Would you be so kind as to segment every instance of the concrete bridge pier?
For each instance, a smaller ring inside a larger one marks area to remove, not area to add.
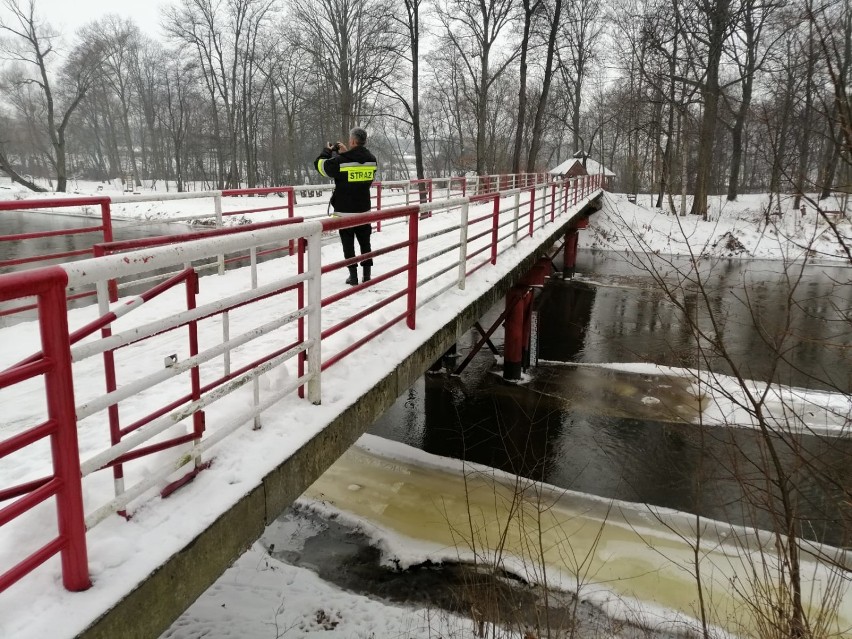
[[[552,261],[547,257],[543,257],[521,278],[520,282],[508,291],[505,303],[505,329],[503,379],[510,381],[521,380],[523,370],[530,366],[530,343],[532,332],[533,289],[544,285],[545,280],[552,272]]]
[[[457,345],[453,344],[443,355],[432,364],[428,370],[429,373],[439,373],[445,370],[449,372],[455,370],[456,360],[459,356],[457,353]]]

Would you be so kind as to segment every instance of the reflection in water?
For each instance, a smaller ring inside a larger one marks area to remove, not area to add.
[[[658,259],[642,270],[615,253],[581,252],[577,269],[598,285],[553,282],[547,289],[547,299],[539,311],[542,334],[540,349],[542,359],[584,362],[652,362],[665,365],[710,369],[723,374],[732,374],[731,361],[747,379],[769,381],[799,387],[852,392],[852,335],[849,330],[852,313],[852,268],[784,266],[781,262],[721,260],[700,262],[696,271],[685,260]],[[646,271],[651,267],[659,269],[657,277],[652,279]],[[664,282],[671,292],[668,298],[656,280]],[[683,318],[688,315],[701,334]],[[585,334],[577,338],[581,326],[586,326]]]
[[[482,352],[461,378],[431,376],[421,380],[374,425],[370,432],[423,448],[427,452],[477,462],[562,487],[603,496],[667,507],[716,519],[767,529],[778,529],[778,493],[773,484],[775,462],[792,476],[792,496],[803,536],[836,545],[851,546],[852,507],[845,487],[852,485],[852,441],[808,435],[768,439],[776,447],[778,460],[772,460],[766,441],[754,430],[697,426],[698,404],[685,379],[621,372],[593,367],[540,365],[531,371],[531,379],[524,385],[504,385],[490,355]],[[787,305],[783,275],[761,263],[749,265],[729,262],[713,265],[709,304],[729,345],[732,361],[754,379],[774,378],[796,386],[850,390],[849,337],[838,332],[850,304],[848,288],[836,285],[851,271],[840,269],[808,269],[795,292],[796,305]],[[620,261],[603,262],[593,277],[588,263],[580,270],[603,284],[551,282],[539,308],[539,358],[580,363],[645,362],[729,372],[731,366],[715,353],[700,360],[692,328],[682,318],[686,311],[705,329],[710,323],[707,305],[695,290],[681,296],[683,310],[663,297],[657,286]],[[791,346],[779,361],[772,363],[767,340],[788,325],[779,308],[788,312],[790,332],[809,334],[807,342]],[[841,346],[826,350],[826,339]],[[746,301],[756,310],[756,323]],[[748,295],[740,286],[749,282]]]

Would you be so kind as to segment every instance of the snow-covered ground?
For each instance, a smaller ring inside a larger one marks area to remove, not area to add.
[[[689,255],[709,257],[727,257],[821,261],[849,264],[848,256],[841,245],[841,237],[847,246],[852,246],[852,211],[836,220],[837,234],[816,212],[811,201],[804,201],[805,215],[792,208],[792,197],[782,196],[782,216],[771,215],[769,227],[765,223],[765,210],[769,203],[768,195],[741,195],[736,202],[729,202],[722,196],[710,196],[708,221],[695,216],[675,216],[652,206],[652,196],[640,193],[636,203],[629,202],[626,194],[606,193],[602,211],[592,217],[589,231],[580,235],[580,247],[620,251],[629,250],[670,255]],[[824,210],[840,211],[842,203],[840,197],[832,197],[819,203]]]
[[[443,318],[508,271],[513,253],[492,269],[480,270],[465,292],[453,291],[420,312],[416,332],[399,327],[382,337],[376,348],[359,352],[358,366],[345,362],[323,375],[324,403],[319,408],[288,399],[265,414],[263,431],[242,431],[228,447],[216,451],[216,467],[169,499],[142,503],[129,523],[113,517],[88,533],[94,587],[85,593],[65,593],[58,582],[58,562],[53,560],[0,597],[0,636],[15,637],[72,636],[108,605],[233,502],[284,455],[329,421],[444,322]],[[164,636],[179,639],[198,637],[332,636],[339,637],[430,637],[469,633],[468,621],[424,610],[404,609],[343,592],[319,581],[312,573],[272,560],[256,545]],[[842,260],[838,244],[813,213],[800,220],[790,211],[777,225],[760,229],[762,197],[744,196],[739,203],[715,206],[708,221],[676,217],[627,202],[626,195],[606,194],[604,210],[594,216],[589,231],[581,232],[581,246],[617,250],[643,247],[659,253],[748,256],[775,259],[803,256],[804,246],[817,251],[820,259]],[[795,389],[778,389],[772,392],[824,410],[805,426],[838,432],[843,426],[830,416],[850,411],[848,396],[806,396]],[[5,567],[19,556],[22,542],[31,540],[33,530],[53,530],[51,508],[43,508],[32,517],[26,527],[4,529],[0,544],[0,566]],[[209,202],[123,205],[115,212],[130,219],[159,219],[213,211]],[[38,340],[32,325],[19,325],[0,334],[3,343],[2,366],[34,351]],[[3,435],[41,407],[31,397],[4,400]],[[42,461],[18,458],[19,466],[0,468],[0,486],[38,476]],[[727,424],[739,418],[725,396],[712,397],[705,415]],[[82,373],[77,386],[85,393],[97,393],[100,382],[94,369]],[[413,562],[425,557],[423,547],[400,535],[398,548],[409,548],[408,557]],[[72,328],[91,320],[95,314],[91,307],[69,312]],[[87,487],[87,498],[99,499],[111,486],[105,478]],[[405,228],[388,228],[379,239],[387,244],[404,238]],[[214,285],[212,277],[202,281],[202,291],[214,289],[239,276],[233,273]],[[266,381],[267,390],[279,385],[291,374],[281,370]],[[90,451],[101,445],[94,435],[81,434],[81,445]],[[246,393],[224,412],[237,410],[251,401]],[[309,210],[322,215],[325,205],[318,198]],[[335,245],[322,261],[339,259]],[[189,504],[205,504],[204,512],[190,511]],[[260,213],[252,222],[281,215]],[[387,539],[387,532],[374,528],[377,539]],[[848,220],[838,227],[849,237]],[[638,363],[634,370],[646,372],[646,365]],[[142,313],[133,323],[151,319]],[[342,287],[335,281],[325,292]],[[727,238],[734,237],[745,252]],[[841,603],[848,612],[849,597]],[[272,273],[276,267],[261,265]],[[694,373],[671,370],[677,375]]]

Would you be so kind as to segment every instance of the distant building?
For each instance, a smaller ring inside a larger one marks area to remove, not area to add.
[[[549,171],[551,175],[559,176],[567,178],[589,175],[604,175],[603,188],[609,191],[616,174],[588,156],[583,151],[578,151],[573,157],[568,159]]]

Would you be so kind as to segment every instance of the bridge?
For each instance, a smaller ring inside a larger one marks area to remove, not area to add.
[[[298,217],[297,187],[218,193],[215,217],[222,220],[221,196],[241,198],[243,213],[284,209],[283,219],[120,243],[111,239],[109,208],[118,198],[77,198],[0,203],[0,209],[86,206],[103,213],[103,241],[92,246],[93,258],[0,275],[0,314],[35,313],[35,318],[0,329],[0,403],[5,413],[0,444],[0,635],[19,637],[156,637],[191,603],[406,390],[493,306],[505,298],[505,378],[518,379],[529,355],[531,288],[543,282],[555,251],[565,250],[567,269],[572,268],[578,230],[600,205],[599,176],[554,181],[542,175],[482,182],[470,193],[455,192],[449,180],[444,198],[433,197],[432,182],[396,195],[396,203],[376,189],[376,212],[332,219],[304,204]],[[345,269],[362,258],[340,261],[336,230],[366,222],[374,224],[374,279],[350,288],[343,283]],[[284,204],[254,206],[263,195],[283,196]],[[69,309],[69,299],[95,297],[98,303]],[[258,256],[270,253],[281,256],[261,263]]]

